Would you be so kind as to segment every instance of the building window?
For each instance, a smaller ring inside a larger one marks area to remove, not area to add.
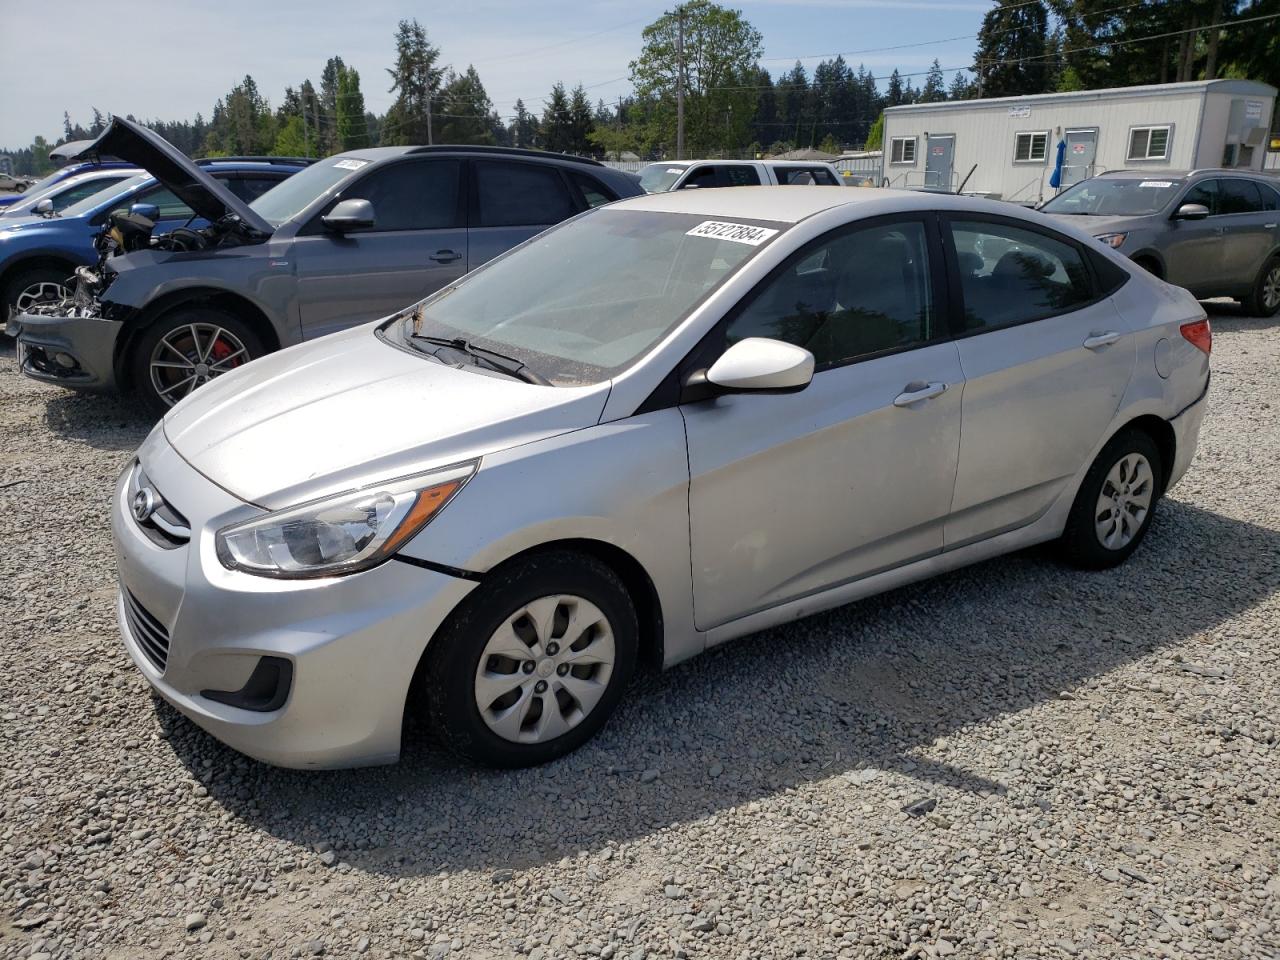
[[[1138,127],[1131,128],[1127,160],[1167,160],[1169,156],[1169,144],[1171,137],[1171,126]]]
[[[916,160],[916,137],[896,137],[891,139],[891,164],[914,164]]]
[[[1043,132],[1016,133],[1015,144],[1015,162],[1043,162],[1047,156],[1048,132]]]

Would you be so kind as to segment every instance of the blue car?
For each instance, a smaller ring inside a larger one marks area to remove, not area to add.
[[[99,162],[72,163],[57,169],[21,192],[0,192],[0,210],[32,196],[76,175],[99,170],[133,168],[134,164],[116,160],[107,160]]]
[[[157,208],[156,233],[187,225],[197,228],[208,225],[170,190],[158,183],[154,177],[144,172],[71,205],[52,217],[32,216],[0,219],[0,317],[30,309],[33,305],[69,295],[68,282],[77,267],[91,265],[99,258],[92,243],[110,214],[140,203]],[[247,204],[311,162],[293,158],[230,158],[200,160],[198,165],[216,179],[224,181],[231,191]]]

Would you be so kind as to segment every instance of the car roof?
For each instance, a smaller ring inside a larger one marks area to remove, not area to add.
[[[844,186],[797,186],[793,185],[709,188],[659,193],[623,200],[610,205],[608,209],[622,209],[795,223],[826,210],[847,205],[875,204],[876,214],[945,209],[1016,213],[1018,208],[1008,203],[945,194],[893,189],[852,190]]]
[[[302,165],[274,163],[264,161],[220,160],[210,160],[200,162],[200,168],[210,172],[218,171],[247,172],[281,172],[296,173],[306,168]]]

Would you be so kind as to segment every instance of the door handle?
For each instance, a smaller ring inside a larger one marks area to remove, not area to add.
[[[429,256],[429,260],[442,263],[449,263],[461,259],[462,254],[452,250],[446,249],[442,249]]]
[[[1115,343],[1122,337],[1118,332],[1108,332],[1101,334],[1094,334],[1087,338],[1083,343],[1084,347],[1091,350],[1097,350]]]
[[[906,385],[903,392],[894,399],[893,404],[897,407],[904,407],[939,396],[946,391],[948,385],[941,382],[933,382],[927,383],[920,381],[914,381]]]
[[[1277,223],[1267,223],[1263,225],[1265,229],[1273,229],[1277,227]]]

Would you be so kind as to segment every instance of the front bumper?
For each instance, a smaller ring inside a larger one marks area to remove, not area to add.
[[[128,469],[119,481],[113,501],[112,520],[121,590],[116,606],[125,647],[139,669],[163,698],[215,737],[244,754],[276,765],[301,768],[332,768],[393,762],[399,757],[402,719],[412,677],[427,643],[443,620],[477,584],[393,560],[366,572],[338,578],[304,581],[270,580],[224,569],[214,554],[214,532],[221,526],[260,512],[217,487],[186,464],[156,429],[138,454],[148,479],[165,499],[191,521],[190,543],[164,547],[146,535],[129,510]],[[264,656],[289,663],[283,706],[265,711],[240,708],[206,696],[205,691],[235,691],[244,687]],[[154,633],[157,627],[167,635],[167,655],[157,663]],[[147,626],[139,627],[139,610],[145,611]]]
[[[95,317],[69,317],[25,313],[12,316],[7,322],[6,333],[17,338],[17,355],[20,371],[33,379],[73,389],[92,391],[111,391],[117,386],[114,368],[115,344],[123,323]]]

